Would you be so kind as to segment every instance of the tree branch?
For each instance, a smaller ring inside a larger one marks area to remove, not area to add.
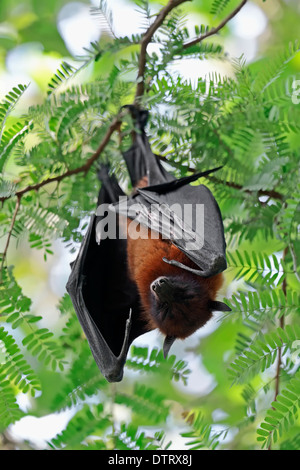
[[[137,102],[139,97],[141,97],[144,93],[144,77],[146,65],[146,53],[147,47],[151,41],[154,34],[157,30],[162,24],[165,19],[170,12],[179,5],[192,0],[169,0],[168,4],[159,12],[154,22],[153,22],[145,33],[141,42],[141,49],[140,54],[137,81],[137,86],[135,98],[135,105]]]
[[[231,12],[217,27],[213,28],[206,33],[199,37],[183,45],[183,48],[186,49],[192,46],[201,42],[205,39],[216,34],[234,17],[238,14],[241,9],[247,2],[247,0],[243,0],[236,8],[236,9]]]
[[[71,169],[60,175],[53,177],[48,178],[41,182],[36,184],[30,185],[16,192],[15,194],[19,199],[25,194],[33,190],[38,190],[42,187],[51,183],[55,182],[59,182],[66,178],[76,174],[83,173],[87,173],[93,164],[98,158],[105,148],[109,141],[113,132],[119,128],[121,121],[121,114],[119,114],[113,121],[109,127],[103,139],[98,148],[94,153],[84,164],[77,168]],[[1,197],[0,199],[1,203],[10,198],[10,197]]]

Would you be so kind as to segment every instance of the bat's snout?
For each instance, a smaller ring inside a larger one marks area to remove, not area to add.
[[[169,281],[166,277],[160,277],[151,283],[151,289],[154,294],[161,298],[166,298],[171,296],[173,291],[172,287]]]

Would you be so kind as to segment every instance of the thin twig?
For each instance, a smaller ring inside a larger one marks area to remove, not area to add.
[[[146,65],[146,55],[147,47],[151,41],[154,34],[161,25],[167,16],[173,9],[189,0],[170,0],[166,6],[160,10],[154,22],[150,26],[143,36],[141,43],[141,49],[139,58],[139,62],[137,82],[137,86],[135,98],[135,104],[137,104],[138,98],[144,94],[144,77]]]
[[[237,190],[241,190],[245,193],[249,194],[250,195],[254,193],[257,193],[258,197],[265,196],[278,200],[283,201],[284,198],[282,194],[275,190],[262,190],[254,191],[248,190],[243,188],[243,186],[233,182],[221,180],[217,178],[214,176],[208,176],[208,179],[218,184],[222,184]]]
[[[11,238],[17,215],[18,212],[20,207],[21,196],[18,196],[17,199],[15,208],[11,223],[8,234],[6,242],[2,256],[3,256],[2,259],[0,273],[0,281],[1,283],[2,273],[2,269],[3,269],[7,254]]]
[[[183,48],[186,49],[192,46],[201,42],[205,39],[216,34],[234,17],[238,14],[241,9],[247,2],[247,0],[243,0],[236,8],[236,9],[231,12],[217,27],[213,28],[206,33],[199,37],[183,45]]]

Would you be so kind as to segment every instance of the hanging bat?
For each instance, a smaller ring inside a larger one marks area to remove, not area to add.
[[[165,358],[176,339],[185,339],[205,324],[212,316],[212,311],[230,311],[229,306],[215,299],[223,281],[222,273],[226,268],[224,230],[219,208],[212,194],[206,186],[189,184],[219,168],[179,179],[175,178],[164,169],[158,157],[152,153],[144,128],[147,121],[148,112],[130,107],[138,129],[132,147],[123,154],[134,191],[127,198],[114,175],[110,175],[108,166],[102,166],[98,174],[101,183],[96,214],[92,215],[90,223],[66,286],[98,367],[109,382],[122,381],[124,366],[130,345],[137,337],[158,327],[165,337],[163,351]],[[109,225],[114,227],[108,237],[105,228]]]

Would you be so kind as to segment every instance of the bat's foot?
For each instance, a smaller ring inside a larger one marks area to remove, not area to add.
[[[109,173],[110,167],[108,163],[100,163],[97,170],[97,174],[99,181],[103,182],[108,179],[109,179]]]

